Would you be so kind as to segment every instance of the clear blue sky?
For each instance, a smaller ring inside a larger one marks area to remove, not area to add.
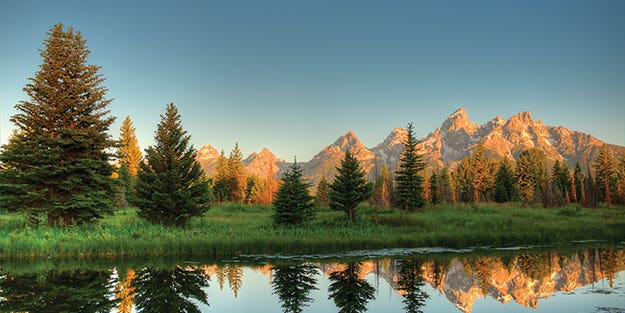
[[[42,63],[38,51],[51,25],[61,22],[82,32],[91,51],[90,63],[101,65],[113,104],[109,107],[118,120],[110,131],[117,138],[120,121],[130,114],[143,148],[153,143],[153,132],[167,103],[175,102],[196,148],[208,143],[229,152],[237,140],[246,154],[268,147],[281,158],[306,160],[348,130],[353,130],[369,148],[382,141],[393,128],[413,121],[419,138],[428,134],[458,107],[466,107],[470,118],[480,124],[497,115],[507,118],[526,109],[547,125],[561,125],[591,134],[610,143],[625,145],[625,0],[542,1],[340,1],[58,1],[0,0],[0,123],[2,144],[13,127],[8,120],[17,101],[28,99],[21,89]]]

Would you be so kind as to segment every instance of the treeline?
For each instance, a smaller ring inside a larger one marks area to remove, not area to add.
[[[510,159],[497,160],[485,157],[486,152],[481,142],[478,142],[471,156],[464,159],[452,170],[445,168],[432,171],[425,183],[424,197],[431,203],[480,202],[519,202],[532,205],[540,204],[545,207],[563,206],[573,203],[588,207],[595,207],[601,202],[609,206],[613,204],[625,205],[625,155],[615,156],[604,144],[595,160],[590,160],[583,166],[578,162],[572,165],[558,159],[550,166],[544,151],[534,148],[523,151],[515,161]]]

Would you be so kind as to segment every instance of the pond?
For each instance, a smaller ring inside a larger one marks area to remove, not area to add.
[[[384,251],[364,252],[331,256],[271,257],[251,256],[219,261],[177,260],[83,261],[77,262],[48,260],[36,262],[0,262],[0,312],[342,312],[625,312],[625,251],[621,246],[588,248],[496,250],[464,251]]]

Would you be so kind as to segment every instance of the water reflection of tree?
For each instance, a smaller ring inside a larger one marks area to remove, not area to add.
[[[54,272],[31,274],[0,274],[0,312],[76,312],[83,313],[110,312],[114,307],[116,303],[112,291],[111,271],[96,271],[72,270],[70,271]]]
[[[332,282],[329,287],[329,298],[333,299],[336,305],[339,309],[339,313],[357,313],[366,311],[366,304],[374,298],[375,289],[365,280],[359,278],[359,275],[362,263],[349,263],[344,270],[331,273],[329,278]]]
[[[140,271],[134,281],[134,285],[136,289],[135,305],[138,312],[146,313],[177,312],[188,312],[199,313],[201,312],[195,303],[191,299],[208,305],[207,294],[201,289],[208,286],[208,280],[202,275],[202,271],[198,268],[185,268],[178,266],[172,270],[147,268]]]
[[[230,288],[233,292],[236,299],[238,296],[238,292],[242,286],[243,282],[243,268],[240,266],[232,264],[222,264],[216,269],[215,273],[220,290],[223,290],[226,280]]]
[[[273,293],[278,295],[284,313],[299,313],[303,311],[303,307],[307,306],[313,299],[308,296],[311,291],[319,289],[315,286],[318,280],[314,277],[317,273],[317,267],[309,264],[300,264],[296,265],[278,265],[274,266]]]
[[[398,288],[397,289],[404,299],[402,301],[405,305],[404,310],[409,313],[424,313],[421,309],[425,304],[426,300],[429,298],[428,294],[421,289],[424,285],[422,274],[421,263],[414,260],[404,259],[401,264],[399,270]]]
[[[117,313],[132,313],[133,301],[136,294],[135,293],[136,287],[133,286],[134,279],[136,278],[136,274],[133,269],[129,269],[124,276],[120,276],[119,282],[115,285],[115,297],[120,301],[117,307]]]

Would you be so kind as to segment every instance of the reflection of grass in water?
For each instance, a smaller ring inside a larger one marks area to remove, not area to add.
[[[548,244],[579,240],[620,240],[625,237],[625,210],[618,208],[581,209],[575,216],[562,215],[560,209],[526,208],[513,205],[442,205],[429,207],[420,212],[406,213],[395,210],[362,206],[360,220],[355,223],[346,221],[343,213],[318,208],[316,219],[300,227],[275,227],[272,222],[273,209],[268,206],[220,205],[213,207],[201,218],[192,219],[188,227],[174,228],[150,224],[138,218],[134,210],[121,211],[95,224],[64,229],[47,227],[28,227],[23,216],[0,214],[0,257],[6,258],[163,256],[168,255],[225,257],[240,254],[308,253],[369,249],[425,247],[441,246],[455,248],[490,245],[503,246],[526,244]]]

